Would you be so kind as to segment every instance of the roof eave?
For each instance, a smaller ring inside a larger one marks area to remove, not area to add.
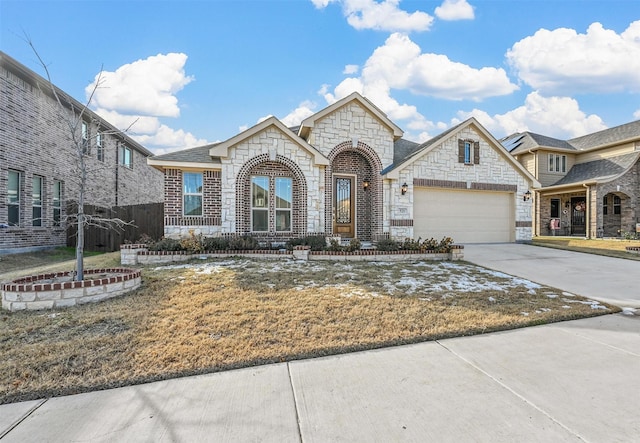
[[[162,171],[166,169],[197,169],[204,170],[202,169],[213,170],[220,170],[222,165],[214,163],[192,162],[177,161],[165,160],[160,160],[152,158],[147,158],[147,164],[157,169]]]

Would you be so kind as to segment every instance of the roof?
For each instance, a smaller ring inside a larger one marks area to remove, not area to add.
[[[575,164],[564,177],[551,186],[555,186],[584,183],[587,182],[606,182],[614,179],[624,173],[636,163],[640,157],[640,152],[634,152],[618,156],[582,163]]]
[[[569,143],[579,150],[591,149],[615,143],[619,143],[629,140],[640,139],[640,120],[610,128],[580,137],[568,140]]]
[[[212,157],[209,153],[211,148],[219,144],[220,143],[215,143],[202,146],[176,151],[153,157],[153,160],[161,161],[174,162],[203,163],[220,164],[221,162],[219,157]]]
[[[129,146],[147,157],[153,156],[153,153],[127,135],[121,130],[117,128],[94,112],[89,109],[86,103],[81,103],[59,88],[51,83],[46,79],[25,66],[5,53],[0,50],[0,65],[11,72],[40,89],[49,96],[53,97],[51,86],[55,90],[55,94],[59,97],[61,102],[65,105],[83,111],[88,117],[99,122],[101,126],[114,136],[119,137]]]
[[[536,148],[548,148],[574,150],[577,149],[566,141],[527,131],[524,132],[513,134],[500,140],[501,143],[513,156]]]

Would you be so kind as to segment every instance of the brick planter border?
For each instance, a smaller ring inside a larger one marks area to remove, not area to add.
[[[640,255],[640,246],[626,246],[625,248],[627,252],[628,252]]]
[[[141,274],[140,270],[125,268],[88,269],[84,272],[85,276],[100,274],[109,274],[105,277],[80,281],[73,281],[50,283],[37,283],[43,280],[66,277],[70,277],[72,273],[68,272],[41,274],[17,279],[1,285],[0,290],[2,298],[2,308],[11,311],[48,309],[100,301],[123,294],[138,288],[141,284]]]

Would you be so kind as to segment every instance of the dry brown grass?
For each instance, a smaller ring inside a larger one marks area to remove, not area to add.
[[[235,368],[513,328],[602,314],[618,311],[560,291],[464,263],[405,263],[391,264],[294,262],[290,261],[266,262],[242,259],[202,261],[189,266],[170,266],[143,269],[143,287],[130,295],[100,303],[62,310],[0,314],[0,403],[81,392],[180,376]]]
[[[626,246],[640,246],[640,240],[593,239],[575,238],[564,238],[540,237],[533,240],[533,245],[542,246],[600,255],[635,260],[640,260],[640,255],[626,251]]]

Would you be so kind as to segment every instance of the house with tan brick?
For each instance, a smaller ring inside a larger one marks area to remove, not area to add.
[[[619,237],[640,232],[640,120],[568,140],[562,140],[529,132],[517,133],[505,138],[501,141],[518,162],[526,168],[541,184],[541,188],[534,190],[533,219],[534,235],[578,236],[587,238],[610,237]]]
[[[57,104],[48,81],[8,55],[0,51],[0,252],[13,252],[33,248],[62,246],[67,245],[68,207],[77,201],[79,170],[77,166],[78,153],[72,141],[68,122],[77,117],[84,106],[59,88],[55,89],[64,106],[62,112]],[[146,160],[152,153],[90,110],[84,109],[81,120],[77,126],[78,137],[82,140],[83,155],[88,173],[85,204],[97,207],[108,217],[109,208],[163,201],[163,174],[148,165]]]
[[[288,128],[276,118],[271,117],[225,141],[149,158],[148,163],[164,173],[165,212],[165,236],[179,238],[194,233],[206,236],[251,235],[265,241],[277,242],[317,234],[371,242],[386,237],[397,239],[451,237],[457,242],[510,242],[531,240],[531,201],[527,198],[538,183],[477,120],[470,118],[425,143],[415,143],[403,138],[403,131],[369,100],[356,92],[303,120],[298,127]]]

